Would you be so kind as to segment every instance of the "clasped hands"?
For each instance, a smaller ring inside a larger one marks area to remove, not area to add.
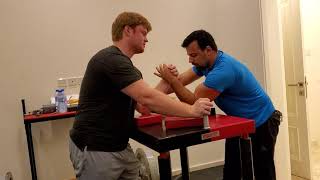
[[[161,78],[167,82],[168,84],[172,84],[175,80],[177,80],[179,73],[175,65],[171,64],[165,65],[167,64],[160,64],[160,65],[156,67],[156,72],[154,72],[154,76],[155,75]]]

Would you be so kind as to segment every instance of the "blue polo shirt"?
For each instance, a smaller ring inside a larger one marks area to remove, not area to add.
[[[199,76],[206,76],[204,83],[205,86],[213,89],[220,92],[220,94],[214,101],[218,107],[222,110],[228,115],[236,116],[255,120],[256,127],[258,127],[264,123],[271,115],[275,109],[270,99],[252,73],[248,69],[247,67],[234,58],[227,54],[221,51],[218,51],[217,57],[211,68],[201,69],[194,66],[193,71]]]

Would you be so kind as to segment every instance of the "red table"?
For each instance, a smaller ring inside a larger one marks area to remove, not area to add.
[[[168,129],[164,131],[160,123],[138,127],[136,132],[132,136],[131,138],[160,153],[158,158],[160,178],[162,180],[167,180],[171,179],[170,150],[180,149],[182,172],[182,178],[185,180],[189,180],[189,171],[187,147],[194,145],[218,140],[238,136],[242,137],[241,144],[241,150],[243,178],[245,180],[253,180],[252,152],[251,151],[251,141],[249,135],[255,131],[254,121],[236,117],[220,115],[209,116],[210,125],[211,129],[204,129],[201,127],[192,127],[173,129]],[[35,161],[32,136],[31,124],[41,122],[56,120],[62,120],[66,118],[73,117],[77,114],[74,110],[73,112],[45,114],[36,116],[37,115],[24,115],[24,119],[29,155],[29,159],[31,168],[32,180],[37,180],[36,164]]]

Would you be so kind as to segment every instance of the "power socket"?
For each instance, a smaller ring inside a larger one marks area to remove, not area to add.
[[[57,81],[57,87],[60,88],[67,88],[68,84],[67,79],[63,78],[59,78]]]
[[[81,84],[83,77],[71,77],[69,78],[59,78],[57,82],[57,87],[60,88],[72,88],[79,87]]]
[[[82,77],[72,77],[67,79],[68,81],[68,87],[72,87],[70,88],[80,86],[82,81]]]
[[[69,78],[68,80],[67,78],[68,87],[72,87],[70,88],[77,87],[79,85],[77,79],[78,78]]]

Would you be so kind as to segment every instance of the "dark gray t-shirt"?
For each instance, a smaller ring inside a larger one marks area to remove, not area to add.
[[[89,62],[82,82],[80,93],[78,110],[73,127],[70,132],[70,136],[74,143],[82,150],[87,145],[88,150],[97,151],[105,151],[109,152],[120,151],[126,148],[128,143],[130,134],[135,128],[134,119],[133,121],[135,103],[132,98],[121,92],[122,89],[142,78],[141,72],[134,66],[129,58],[125,55],[115,46],[111,46],[98,52]]]

